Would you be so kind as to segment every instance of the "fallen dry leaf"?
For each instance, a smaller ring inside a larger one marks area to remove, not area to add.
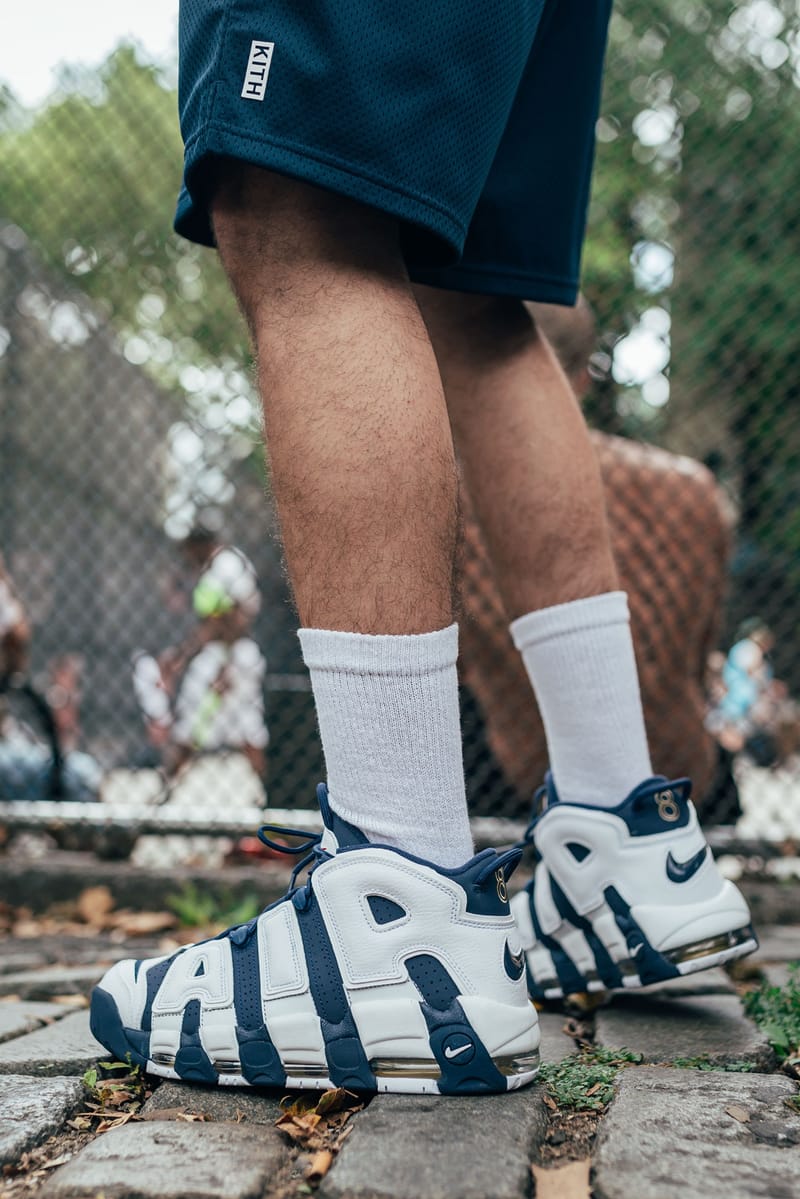
[[[136,1113],[128,1112],[121,1112],[110,1115],[99,1123],[96,1130],[98,1134],[103,1133],[121,1127],[131,1121],[139,1118]]]
[[[329,1149],[334,1152],[343,1135],[343,1127],[355,1111],[360,1110],[363,1106],[357,1095],[342,1088],[332,1088],[321,1096],[316,1104],[305,1095],[291,1101],[288,1096],[282,1100],[283,1113],[276,1122],[276,1127],[304,1149],[320,1151]]]
[[[19,919],[13,925],[11,931],[13,936],[22,939],[34,939],[42,936],[42,922],[31,919]]]
[[[84,922],[94,927],[101,928],[105,926],[108,915],[115,906],[113,897],[109,888],[104,885],[96,885],[84,889],[79,896],[77,902],[77,912]]]
[[[589,1177],[591,1160],[587,1158],[550,1169],[533,1165],[531,1168],[535,1184],[536,1199],[590,1199],[590,1186]]]
[[[184,1108],[176,1107],[171,1108],[164,1108],[146,1112],[141,1114],[142,1121],[173,1121],[187,1116],[188,1114]],[[203,1113],[203,1118],[208,1118]]]
[[[140,912],[129,910],[121,910],[110,915],[107,920],[106,926],[130,936],[148,935],[166,931],[175,927],[178,923],[178,918],[176,914],[168,911]]]
[[[550,1111],[554,1112],[558,1112],[559,1109],[557,1104],[552,1097],[545,1093],[542,1097],[543,1101]]]
[[[725,1112],[734,1119],[741,1123],[748,1123],[751,1118],[749,1111],[738,1105],[733,1104],[725,1108]]]
[[[306,1181],[310,1183],[317,1183],[327,1174],[334,1160],[334,1153],[326,1149],[317,1152],[311,1162],[305,1174]]]
[[[315,1107],[316,1113],[322,1116],[330,1115],[351,1106],[358,1098],[354,1093],[343,1088],[333,1088],[324,1092]]]

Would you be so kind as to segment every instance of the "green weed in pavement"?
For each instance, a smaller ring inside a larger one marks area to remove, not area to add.
[[[192,883],[187,883],[179,893],[169,896],[166,901],[169,909],[177,914],[183,926],[191,927],[206,927],[210,926],[231,927],[246,923],[257,916],[261,910],[262,906],[254,895],[248,895],[236,903],[230,896],[227,903],[200,889]]]
[[[773,986],[765,982],[743,996],[745,1011],[758,1025],[777,1054],[784,1060],[800,1056],[800,962],[790,964],[788,981],[784,987]]]
[[[679,1057],[672,1060],[669,1064],[678,1068],[689,1068],[704,1071],[743,1072],[753,1072],[756,1068],[753,1063],[742,1060],[737,1060],[725,1063],[715,1063],[705,1054],[692,1057]]]
[[[612,1100],[614,1078],[621,1067],[642,1061],[642,1055],[624,1049],[614,1050],[596,1046],[589,1047],[554,1064],[545,1064],[540,1067],[538,1079],[554,1102],[561,1108],[583,1111],[601,1110]]]

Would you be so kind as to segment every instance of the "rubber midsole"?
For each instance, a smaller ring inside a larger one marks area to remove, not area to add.
[[[698,970],[704,968],[700,963],[707,959],[709,968],[754,952],[759,946],[751,925],[685,945],[662,953],[662,957],[672,966],[679,967],[693,962]],[[625,989],[633,989],[639,986],[652,985],[660,980],[650,980],[644,985],[635,974],[635,966],[628,958],[628,964],[634,966],[634,972],[623,969],[625,963],[619,962],[614,963],[623,975]],[[564,991],[557,979],[550,979],[541,985],[544,998],[555,999],[564,997]],[[613,989],[604,984],[592,971],[592,976],[586,976],[585,990],[589,992]],[[663,981],[667,981],[672,974],[665,971]]]
[[[376,1078],[416,1078],[436,1080],[441,1079],[441,1072],[435,1059],[410,1059],[374,1059],[369,1063],[371,1071]],[[530,1053],[504,1056],[492,1059],[495,1066],[502,1075],[509,1077],[528,1074],[538,1070],[540,1059],[539,1051],[535,1050]],[[282,1064],[287,1075],[294,1077],[325,1079],[328,1075],[320,1070],[319,1065],[308,1065],[287,1061]],[[227,1060],[212,1060],[213,1069],[220,1075],[238,1074],[241,1069],[240,1063]],[[151,1058],[153,1065],[168,1069],[175,1069],[175,1056],[170,1054],[154,1053]]]

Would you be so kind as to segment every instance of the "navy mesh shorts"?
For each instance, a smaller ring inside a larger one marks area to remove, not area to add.
[[[398,219],[411,278],[440,287],[570,304],[575,301],[586,216],[610,0],[180,0],[180,114],[185,146],[185,175],[176,217],[177,232],[204,244],[213,245],[208,203],[223,157],[233,157],[318,185],[378,208]]]

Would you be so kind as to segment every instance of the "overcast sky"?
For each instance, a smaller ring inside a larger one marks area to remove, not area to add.
[[[135,37],[156,57],[167,57],[174,53],[175,31],[178,0],[80,0],[70,5],[61,0],[6,0],[0,39],[0,80],[8,84],[23,103],[33,105],[43,100],[53,87],[53,70],[62,62],[95,65],[102,61],[119,40],[127,36]]]

